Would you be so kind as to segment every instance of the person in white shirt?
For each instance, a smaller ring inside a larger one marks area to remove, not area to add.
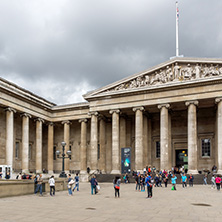
[[[48,182],[50,186],[50,195],[53,196],[55,195],[55,183],[54,176],[52,175],[49,180]]]

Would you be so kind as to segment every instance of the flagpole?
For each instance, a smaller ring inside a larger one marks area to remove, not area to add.
[[[179,55],[179,43],[178,32],[179,18],[179,16],[178,3],[176,0],[176,57],[180,56]]]

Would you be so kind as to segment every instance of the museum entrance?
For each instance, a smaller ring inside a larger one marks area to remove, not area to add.
[[[188,150],[186,149],[178,149],[180,150],[175,150],[176,164],[176,166],[178,169],[182,167],[183,166],[184,166],[184,170],[187,171],[188,167]]]

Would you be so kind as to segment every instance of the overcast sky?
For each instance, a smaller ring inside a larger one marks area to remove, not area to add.
[[[0,0],[0,76],[48,100],[57,104],[69,104],[83,101],[82,95],[88,91],[96,89],[151,67],[167,60],[175,54],[175,0]],[[180,53],[187,57],[222,57],[222,0],[179,0],[179,35]]]

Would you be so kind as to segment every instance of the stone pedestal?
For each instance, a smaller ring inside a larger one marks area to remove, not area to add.
[[[120,174],[120,161],[119,152],[120,154],[119,147],[119,116],[120,110],[110,110],[110,114],[112,114],[112,169],[111,174]]]
[[[197,167],[197,125],[196,108],[197,104],[198,106],[198,101],[189,101],[184,104],[187,106],[188,106],[188,173],[197,174],[198,174]]]
[[[168,114],[168,110],[170,106],[169,104],[160,104],[162,105],[158,105],[158,107],[160,110],[160,170],[168,170],[170,169],[169,158],[169,130],[168,121],[169,119]]]
[[[135,169],[140,172],[142,173],[143,171],[144,166],[143,165],[143,115],[144,107],[137,107],[133,108],[133,110],[135,113]]]

